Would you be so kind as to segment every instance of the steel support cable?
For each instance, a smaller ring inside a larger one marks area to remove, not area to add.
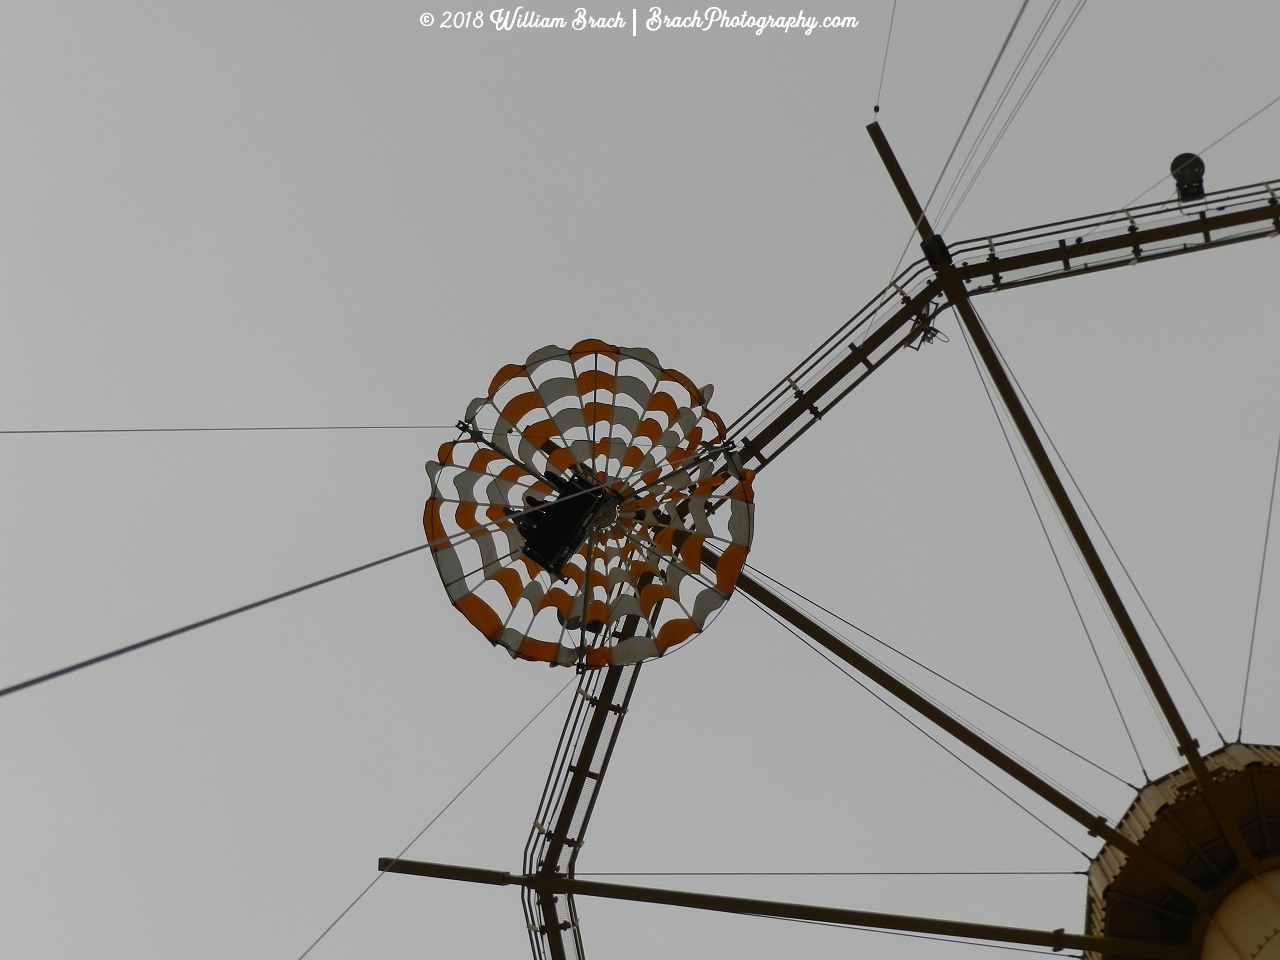
[[[1201,708],[1223,745],[1227,744],[1225,737],[1208,708],[1189,674],[1117,550],[1069,468],[1015,377],[1011,372],[1011,377],[1027,405],[1063,469],[1068,477],[1130,585],[1184,679],[1187,683]],[[1148,699],[1154,702],[1148,690]]]
[[[1134,758],[1138,759],[1138,767],[1142,772],[1143,780],[1151,781],[1151,774],[1147,773],[1147,765],[1142,762],[1142,754],[1139,753],[1138,746],[1129,727],[1129,722],[1124,715],[1124,710],[1120,708],[1120,700],[1116,695],[1115,687],[1111,685],[1111,677],[1107,677],[1107,668],[1102,665],[1102,658],[1094,641],[1092,633],[1077,600],[1069,578],[1060,558],[1042,514],[1027,478],[1005,425],[1004,417],[1000,417],[1000,409],[996,405],[996,398],[991,396],[991,390],[983,373],[973,349],[973,344],[969,339],[969,335],[964,328],[964,324],[959,324],[961,334],[964,338],[965,345],[969,350],[969,357],[973,362],[974,370],[978,370],[978,379],[982,385],[983,392],[987,394],[987,400],[996,416],[996,420],[1015,467],[1018,468],[1018,477],[1023,483],[1023,488],[1027,493],[1041,531],[1053,557],[1053,562],[1071,601],[1071,607],[1075,612],[1075,616],[1084,632],[1084,639],[1088,641],[1094,662],[1098,664],[1098,671],[1102,676],[1102,682],[1107,686],[1107,694],[1111,694],[1111,703],[1115,705],[1117,716],[1133,751]]]
[[[231,617],[381,565],[411,554],[448,543],[454,539],[470,536],[479,531],[509,523],[519,517],[544,509],[541,503],[512,514],[502,521],[489,521],[459,532],[338,573],[145,639],[0,689],[0,697],[37,685],[226,619]],[[598,485],[560,497],[556,502],[561,502],[590,493],[607,485]],[[691,455],[671,463],[679,463],[694,457]],[[483,571],[483,566],[464,576]]]
[[[1028,5],[1029,0],[1023,0],[1018,12],[978,94],[934,186],[921,209],[927,211],[959,146],[997,68]],[[919,222],[913,228],[918,230]]]
[[[1087,0],[1078,0],[1064,25],[1059,31],[1045,56],[1036,69],[1030,81],[1019,97],[965,188],[958,201],[948,215],[941,232],[948,230],[953,220],[980,176],[1031,92],[1083,9]],[[944,208],[949,201],[949,197],[944,203]]]
[[[1232,135],[1261,114],[1280,102],[1280,94],[1208,145],[1198,152],[1201,156]],[[1172,173],[1162,177],[1141,193],[1136,196],[1121,208],[1121,211],[1126,211],[1139,201],[1172,177]],[[1109,223],[1117,222],[1120,218],[1097,224],[1082,236],[1087,237],[1097,230]]]
[[[882,65],[873,112],[873,116],[880,112],[880,100],[888,57],[892,33],[896,12],[897,0],[894,0],[886,38],[884,53],[882,61]]]
[[[402,859],[407,852],[452,806],[487,770],[565,691],[577,679],[575,675],[568,681],[530,718],[438,812],[431,819],[393,859],[393,863]],[[381,869],[374,878],[299,956],[298,960],[303,960],[315,947],[379,881],[385,873]]]
[[[949,706],[882,662],[877,660],[844,636],[826,626],[820,627],[832,637],[839,640],[842,645],[872,665],[926,704],[977,740],[991,747],[1044,784],[1050,786],[1062,797],[1071,801],[1078,808],[1104,820],[1096,807],[1062,783],[1020,755],[998,739],[962,717]],[[800,612],[794,604],[785,604],[793,611]],[[802,614],[813,623],[818,622]],[[753,601],[759,605],[759,601],[753,597]]]
[[[605,876],[630,877],[647,876],[766,877],[811,876],[838,877],[882,877],[991,876],[1087,876],[1087,871],[1071,871],[713,871],[655,871],[633,872],[577,872],[575,876]]]
[[[1172,645],[1100,521],[1065,460],[1012,369],[1005,360],[999,346],[992,340],[993,346],[1015,387],[1034,419],[1042,435],[1046,440],[1087,510],[1155,628],[1161,639],[1223,745],[1227,742],[1222,732]]]
[[[913,224],[912,232],[894,269],[891,274],[891,278],[896,276],[925,215],[976,111],[1020,21],[1030,0],[1023,1],[1003,42],[949,154],[928,197],[922,206],[920,219]]]
[[[746,567],[750,570],[856,631],[991,709],[1116,781],[1136,791],[1139,787],[1068,746],[977,694],[955,681],[834,612],[804,594],[748,563]]]
[[[0,430],[0,435],[114,434],[170,433],[239,432],[327,431],[400,430],[415,430],[456,429],[456,425],[330,425],[326,426],[251,426],[247,427],[137,428],[55,429],[22,429]]]
[[[941,202],[937,219],[941,221],[944,214],[961,181],[968,172],[991,127],[1004,104],[1012,92],[1026,65],[1062,1],[1052,0],[1048,8],[1035,29],[1024,51],[1007,79],[999,95],[974,139]],[[945,225],[938,232],[945,232]]]
[[[948,216],[944,229],[948,228],[991,158],[1024,103],[1073,25],[1085,6],[1086,0],[1077,0],[1076,6],[1059,32],[1046,55],[1037,68],[1030,82],[1019,98],[1009,116],[1005,121],[953,209]]]
[[[901,718],[1037,822],[1087,859],[1093,859],[1088,854],[994,782],[926,730],[891,702],[869,686],[821,649],[753,597],[746,595],[752,604],[762,611],[813,652]]]
[[[269,604],[421,551],[444,544],[457,537],[461,537],[542,509],[540,505],[513,514],[504,521],[490,521],[459,533],[425,543],[259,600],[142,640],[0,689],[0,697],[8,695],[189,632]],[[563,501],[592,492],[593,487],[559,498]]]
[[[1102,561],[1029,416],[987,336],[987,332],[970,303],[961,272],[944,263],[939,265],[939,280],[968,329],[986,369],[1058,509],[1058,514],[1076,543],[1094,582],[1145,680],[1146,688],[1157,701],[1167,732],[1171,733],[1205,794],[1213,817],[1237,862],[1248,863],[1251,859],[1248,845],[1212,787],[1212,779],[1192,737]],[[1078,805],[1027,775],[989,745],[912,694],[899,690],[900,684],[883,675],[879,668],[855,661],[856,653],[844,649],[817,624],[808,621],[750,580],[754,591],[787,619],[801,625],[840,657],[877,676],[878,682],[884,683],[981,753],[1079,821],[1132,856],[1140,858],[1193,902],[1202,902],[1205,892],[1176,870],[1107,825],[1104,817],[1092,822]],[[920,231],[926,251],[941,243],[924,218],[912,189],[877,123],[867,128],[909,213],[922,221]]]
[[[1252,625],[1241,705],[1237,742],[1242,741],[1244,719],[1260,609],[1265,568],[1274,509],[1277,480],[1280,476],[1280,440],[1278,439],[1276,456],[1270,495],[1264,539]]]
[[[1064,952],[1054,952],[1023,947],[956,939],[945,937],[840,924],[823,921],[788,918],[778,918],[792,922],[857,932],[882,934],[954,944],[1064,958],[1068,960],[1084,960],[1084,955]]]
[[[0,697],[2,697],[143,648],[159,642],[229,618],[354,574],[431,547],[430,543],[420,545],[268,597],[90,658],[45,674],[0,689]]]
[[[1059,7],[1061,0],[1052,0],[1050,6],[1038,25],[1018,62],[1007,80],[995,104],[992,108],[965,156],[960,168],[956,173],[940,205],[938,217],[940,221],[973,162],[1000,110],[1008,98],[1049,23]],[[938,232],[945,232],[945,224]]]
[[[1143,761],[1112,684],[1107,673],[1055,546],[1009,434],[981,367],[963,323],[958,323],[960,330],[983,389],[1032,506],[1072,605],[1095,660],[1144,778],[1148,783],[1151,779]]]

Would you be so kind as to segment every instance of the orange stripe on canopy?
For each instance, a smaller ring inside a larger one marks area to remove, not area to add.
[[[518,573],[513,568],[506,568],[498,571],[489,578],[503,588],[509,602],[514,607],[519,600],[525,585]]]
[[[495,397],[500,388],[512,379],[518,376],[525,374],[525,367],[518,364],[507,364],[499,370],[491,382],[488,393],[489,398]]]
[[[732,544],[725,548],[721,557],[716,566],[716,576],[717,586],[721,592],[727,594],[733,590],[747,555],[746,547]]]
[[[655,643],[660,653],[664,653],[673,646],[687,639],[698,631],[693,621],[685,618],[668,622],[659,630],[655,638]]]
[[[475,594],[471,593],[463,596],[457,602],[456,606],[477,629],[489,640],[496,642],[502,631],[502,621],[489,605]]]
[[[613,651],[608,648],[597,647],[588,649],[586,653],[586,666],[590,669],[597,669],[607,666],[611,664]]]
[[[612,403],[592,401],[584,405],[584,420],[589,425],[603,421],[611,422],[614,408]]]
[[[616,379],[612,373],[598,370],[589,370],[580,373],[576,379],[580,396],[587,396],[599,390],[605,390],[611,393],[615,391]]]
[[[517,656],[521,659],[538,662],[555,662],[559,648],[557,644],[526,637],[522,642],[518,650]]]
[[[450,549],[450,545],[445,540],[448,534],[440,518],[440,502],[433,498],[427,501],[424,513],[423,523],[427,541],[432,544],[432,552],[444,549]]]
[[[589,338],[577,342],[569,351],[571,361],[575,363],[588,357],[592,354],[598,354],[616,362],[618,358],[618,348],[601,340]]]
[[[542,406],[542,401],[536,392],[531,391],[518,395],[511,399],[501,411],[502,418],[513,424],[517,424],[523,416],[533,410]]]

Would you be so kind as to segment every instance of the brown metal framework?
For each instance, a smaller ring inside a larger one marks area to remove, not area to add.
[[[971,300],[975,296],[1280,234],[1280,181],[1208,194],[1203,201],[1179,206],[1160,203],[970,240],[951,248],[933,230],[877,123],[867,129],[920,236],[925,259],[913,264],[728,428],[738,445],[737,466],[760,469],[769,464],[896,352],[934,338],[934,320],[943,309],[953,308],[1030,456],[1204,797],[1213,823],[1240,870],[1251,870],[1256,861],[1233,819],[1228,815],[1200,752],[1164,683]],[[583,953],[573,895],[597,896],[761,916],[820,922],[1164,960],[1182,959],[1187,950],[1179,944],[1033,930],[579,880],[574,877],[576,858],[639,668],[623,666],[585,678],[566,724],[526,853],[524,876],[473,868],[390,859],[378,862],[384,871],[500,885],[521,885],[535,959],[581,960]],[[1135,869],[1143,870],[1200,906],[1210,892],[1052,785],[997,745],[901,681],[744,570],[737,588],[926,719],[1130,858]],[[702,563],[713,570],[719,555],[704,547]]]
[[[574,875],[578,854],[641,666],[626,665],[585,673],[576,691],[575,700],[565,724],[524,855],[525,873],[545,878]],[[584,955],[576,909],[570,891],[558,891],[526,885],[521,895],[533,953],[536,960],[580,960]]]
[[[1047,947],[1056,951],[1069,948],[1121,952],[1127,956],[1155,960],[1182,960],[1183,951],[1175,946],[1147,941],[1068,934],[1064,930],[1046,931],[835,908],[584,880],[562,876],[539,874],[519,876],[504,872],[438,863],[382,858],[378,869],[389,872],[503,886],[517,884],[545,895],[560,893],[678,906],[729,913],[910,932]]]

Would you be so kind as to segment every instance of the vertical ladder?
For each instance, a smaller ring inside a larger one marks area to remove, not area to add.
[[[526,874],[541,873],[573,877],[576,861],[639,671],[638,663],[587,672],[580,682],[563,729],[525,851],[523,866]],[[573,896],[539,893],[525,887],[522,899],[534,960],[585,960]]]

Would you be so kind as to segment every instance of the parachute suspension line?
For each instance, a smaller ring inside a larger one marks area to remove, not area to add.
[[[710,447],[700,453],[692,453],[687,456],[668,461],[672,469],[652,482],[637,488],[626,498],[626,502],[639,499],[647,492],[656,487],[667,483],[671,477],[684,470],[703,462],[711,460],[734,449],[735,443],[731,441],[718,447]],[[637,467],[619,477],[624,483],[639,475],[641,468]],[[696,485],[697,481],[691,478],[689,483],[682,485],[686,487]]]
[[[1237,742],[1242,741],[1244,718],[1246,706],[1262,593],[1263,581],[1274,508],[1277,480],[1280,475],[1280,440],[1278,440],[1264,539],[1252,625],[1241,706]]]
[[[587,629],[589,602],[591,598],[592,584],[591,577],[597,554],[597,544],[589,539],[586,545],[586,552],[584,556],[583,582],[577,657],[575,668],[579,676],[586,673],[586,653],[588,644]],[[592,451],[596,448],[598,420],[592,418],[590,422],[590,438]],[[599,384],[599,353],[593,353],[593,385]],[[586,401],[584,395],[578,394],[578,400],[586,420]],[[594,471],[595,461],[594,455],[591,462]],[[544,409],[550,410],[544,405]]]
[[[753,597],[746,595],[752,603],[812,651],[905,721],[1033,819],[1087,859],[1092,859],[1087,853],[1037,815],[930,733],[895,705],[869,686],[821,649]]]
[[[776,585],[903,658],[984,705],[1122,784],[1136,791],[1141,788],[1127,780],[977,694],[892,645],[828,609],[799,591],[778,580],[767,573],[748,563],[746,568],[770,581]]]
[[[529,719],[490,759],[433,817],[396,856],[392,862],[400,860],[409,850],[443,815],[487,770],[568,688],[577,678],[572,677]],[[315,947],[373,887],[386,873],[380,870],[373,880],[358,894],[299,956],[298,960],[303,960]]]
[[[972,361],[997,422],[1048,545],[1061,578],[1100,672],[1146,783],[1151,779],[1092,636],[1043,517],[995,401],[981,368],[964,324],[958,323]]]
[[[887,62],[894,21],[896,13],[897,0],[894,0],[886,38],[881,70],[874,107],[873,108],[873,115],[877,115],[880,110],[880,100]]]
[[[598,549],[598,545],[589,539],[585,546],[582,598],[581,609],[579,615],[580,622],[579,631],[577,661],[575,665],[576,671],[581,675],[586,673],[586,651],[588,643],[586,624],[588,620],[588,614],[592,585],[591,576]],[[608,587],[607,581],[603,586]]]
[[[520,549],[517,548],[504,556],[483,563],[479,566],[450,579],[442,581],[446,590],[458,583],[462,582],[478,573],[483,571],[495,563],[502,563],[513,559],[520,555]]]
[[[1220,728],[1148,604],[1096,514],[1080,486],[1076,481],[1068,466],[1015,374],[1003,357],[998,344],[993,342],[995,349],[1015,386],[1076,492],[1085,506],[1106,543],[1178,668],[1223,745],[1227,743]]]
[[[700,565],[695,569],[685,565],[678,556],[665,553],[652,544],[641,540],[628,533],[626,540],[660,561],[665,561],[668,569],[673,566],[685,572],[687,576],[703,586],[708,590],[728,599],[728,595],[723,592],[719,587],[705,576]],[[678,597],[672,601],[683,609]]]

